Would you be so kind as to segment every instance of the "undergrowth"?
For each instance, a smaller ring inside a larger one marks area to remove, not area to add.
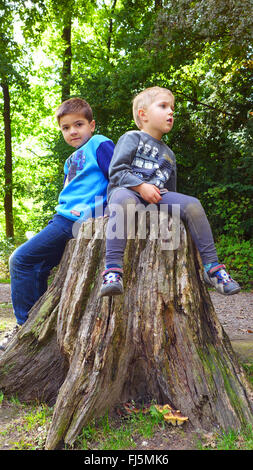
[[[89,450],[125,450],[138,449],[137,443],[141,441],[143,445],[148,445],[148,440],[162,435],[167,437],[169,451],[169,439],[171,431],[177,435],[179,441],[184,435],[184,431],[183,426],[174,428],[166,423],[160,413],[154,412],[148,414],[140,413],[119,418],[111,417],[107,414],[103,417],[92,421],[86,426],[82,430],[71,449],[84,451]],[[0,443],[8,441],[8,450],[44,450],[47,433],[52,419],[53,409],[44,404],[27,405],[19,402],[18,398],[5,399],[4,395],[0,391],[0,406],[15,406],[20,416],[12,420],[5,430],[0,432]],[[192,444],[196,450],[253,450],[253,429],[251,424],[238,431],[232,429],[226,432],[221,430],[202,434],[192,432]],[[250,369],[251,380],[253,375],[253,364]]]
[[[94,420],[86,427],[84,427],[76,442],[76,445],[79,450],[95,449],[100,450],[123,450],[136,448],[135,437],[141,437],[145,439],[153,438],[155,431],[164,429],[166,425],[161,414],[157,413],[154,407],[149,414],[144,414],[141,412],[137,414],[134,413],[120,420],[112,418],[107,415],[100,419]]]

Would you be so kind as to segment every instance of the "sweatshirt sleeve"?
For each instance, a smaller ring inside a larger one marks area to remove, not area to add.
[[[144,182],[143,180],[137,176],[133,174],[131,164],[136,153],[138,146],[140,138],[138,134],[129,132],[121,136],[117,143],[115,147],[114,152],[109,169],[109,175],[110,181],[113,186],[118,186],[129,187],[136,186]]]
[[[96,153],[97,157],[97,161],[99,166],[103,173],[106,178],[109,179],[108,173],[109,167],[112,157],[115,145],[114,144],[111,140],[107,140],[103,142],[99,145],[99,146]]]
[[[67,178],[69,169],[69,165],[68,164],[69,158],[65,161],[64,168],[64,175],[63,186],[64,188]]]

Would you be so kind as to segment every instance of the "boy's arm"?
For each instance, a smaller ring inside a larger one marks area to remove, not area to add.
[[[133,190],[140,194],[141,197],[146,201],[150,203],[157,203],[162,199],[161,197],[159,188],[152,184],[143,182],[144,181],[133,173],[131,164],[136,153],[140,138],[138,133],[126,133],[121,137],[116,145],[110,167],[109,172],[110,180],[114,186],[122,186]]]
[[[118,186],[129,188],[140,185],[143,181],[137,176],[133,173],[131,164],[136,153],[138,147],[140,136],[136,133],[126,133],[119,139],[115,147],[109,170],[109,177],[111,182],[113,186]]]
[[[160,194],[160,191],[158,187],[152,184],[147,183],[143,183],[137,186],[131,187],[131,189],[139,193],[142,198],[146,201],[151,204],[155,204],[159,202],[162,198]]]
[[[64,176],[63,187],[64,189],[65,185],[67,179],[69,168],[68,164],[69,158],[65,161],[64,168]]]
[[[112,157],[115,146],[113,142],[111,140],[107,140],[103,142],[99,145],[99,146],[96,153],[97,155],[97,161],[100,168],[106,178],[109,179],[108,173],[109,169],[109,167]]]

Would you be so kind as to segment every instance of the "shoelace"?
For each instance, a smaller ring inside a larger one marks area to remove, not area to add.
[[[121,279],[121,277],[119,273],[114,272],[110,272],[106,274],[105,273],[103,282],[104,284],[106,283],[119,282]]]
[[[226,284],[232,281],[232,279],[230,275],[223,269],[221,269],[215,273],[216,278],[217,276],[218,282],[223,282],[221,283]]]

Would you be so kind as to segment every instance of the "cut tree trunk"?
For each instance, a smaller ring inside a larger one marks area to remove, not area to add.
[[[81,227],[77,239],[69,242],[53,282],[47,291],[31,310],[26,323],[0,359],[0,389],[7,395],[17,394],[20,400],[27,401],[35,399],[55,404],[53,417],[46,441],[46,449],[56,449],[61,442],[72,446],[84,426],[92,419],[113,410],[116,406],[130,400],[140,403],[154,400],[161,404],[167,403],[189,418],[187,425],[208,430],[218,426],[224,429],[239,429],[247,423],[253,423],[253,417],[250,399],[250,387],[232,349],[231,344],[217,317],[202,276],[202,266],[197,252],[182,222],[180,226],[180,245],[176,251],[163,250],[159,239],[154,240],[149,236],[145,239],[128,240],[124,260],[124,296],[100,298],[101,274],[104,268],[105,240],[104,234],[107,218],[86,221]],[[90,240],[86,236],[91,223],[94,234]]]

